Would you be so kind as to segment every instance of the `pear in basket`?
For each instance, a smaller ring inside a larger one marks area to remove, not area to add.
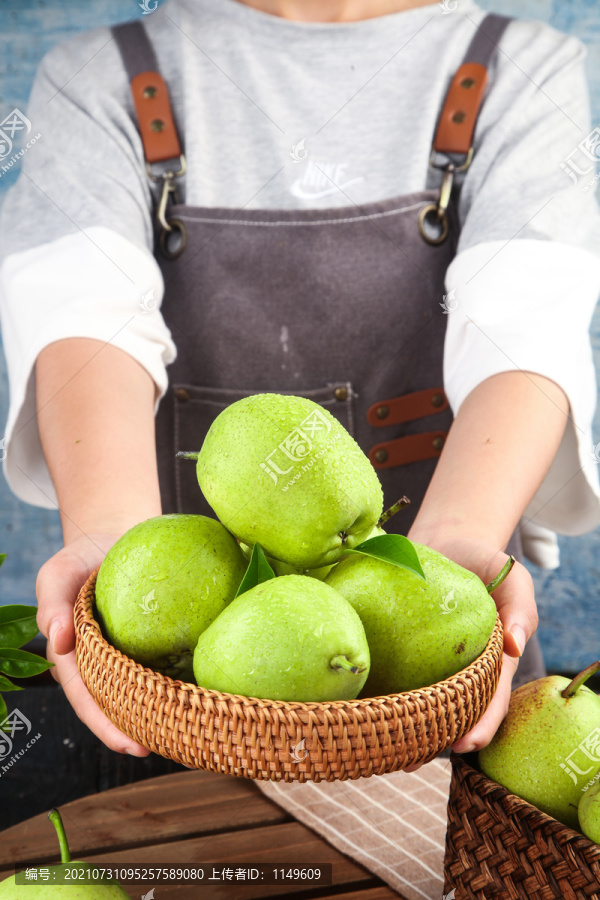
[[[194,672],[197,684],[211,690],[265,699],[303,702],[353,699],[358,695],[368,675],[370,656],[366,636],[359,617],[347,601],[335,590],[317,579],[299,575],[286,575],[272,578],[240,594],[199,637],[194,656]]]
[[[199,453],[182,453],[178,455],[197,459],[197,475],[202,492],[220,520],[241,541],[250,546],[259,543],[267,555],[302,570],[318,568],[335,563],[344,551],[365,540],[380,518],[383,500],[380,482],[369,460],[348,432],[326,409],[306,398],[272,393],[249,396],[234,403],[221,412],[210,427]]]
[[[579,802],[578,809],[578,817],[580,826],[584,835],[594,842],[600,844],[600,781],[596,780],[594,784],[587,788]]]
[[[149,519],[134,526],[113,545],[100,566],[96,583],[96,604],[99,620],[106,638],[112,645],[135,661],[180,680],[193,682],[192,655],[200,634],[226,607],[234,597],[246,570],[246,561],[237,542],[219,521],[199,515],[166,515]]]
[[[512,693],[508,713],[488,746],[479,751],[479,765],[483,773],[529,803],[571,828],[578,829],[578,806],[589,782],[594,780],[600,769],[600,698],[583,683],[600,668],[599,660],[587,668],[572,680],[559,676],[549,676],[521,686]]]
[[[487,588],[477,576],[429,547],[413,543],[425,577],[375,556],[352,553],[342,559],[327,576],[326,583],[341,593],[356,610],[364,626],[371,653],[371,670],[361,696],[371,697],[408,691],[437,683],[460,671],[471,663],[483,652],[495,627],[497,611],[489,592],[500,584],[500,577]],[[373,540],[371,546],[386,541],[398,541],[398,535]],[[504,578],[515,560],[509,561],[503,572]]]

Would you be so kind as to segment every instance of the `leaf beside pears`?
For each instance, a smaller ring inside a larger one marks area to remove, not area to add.
[[[11,604],[13,605],[0,606],[0,647],[11,647],[18,648],[29,642],[38,634],[39,630],[36,619],[37,608],[33,606]]]
[[[260,545],[256,542],[253,547],[248,567],[236,594],[234,599],[240,596],[240,595],[264,582],[276,577],[275,573],[269,563]]]
[[[369,539],[346,552],[367,555],[407,570],[426,580],[419,558],[412,542],[402,535],[392,534],[382,534]]]
[[[30,677],[40,674],[52,667],[53,664],[37,655],[23,650],[11,648],[0,648],[0,673],[13,677],[22,678]]]

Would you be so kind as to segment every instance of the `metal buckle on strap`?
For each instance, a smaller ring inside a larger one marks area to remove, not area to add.
[[[438,245],[445,241],[449,232],[449,226],[447,212],[453,187],[455,174],[466,171],[471,164],[474,153],[472,146],[466,155],[459,154],[463,161],[460,162],[455,159],[456,154],[442,154],[432,148],[430,159],[430,167],[438,169],[442,169],[444,173],[439,198],[437,205],[429,204],[422,209],[418,220],[420,234],[429,244]]]
[[[458,173],[466,171],[471,165],[474,155],[474,148],[472,145],[467,154],[453,154],[443,153],[433,148],[431,152],[429,163],[430,167],[438,169],[446,169],[450,164],[454,166],[454,172]]]
[[[146,171],[150,179],[154,181],[161,181],[165,176],[170,174],[174,177],[178,177],[183,176],[186,172],[187,166],[185,157],[182,153],[179,157],[179,171],[173,171],[170,169],[162,170],[158,172],[154,172],[150,163],[146,162]],[[165,163],[171,163],[171,160],[166,160]],[[161,164],[154,163],[154,166]]]
[[[161,231],[159,239],[161,249],[166,258],[173,259],[181,254],[187,243],[187,231],[181,219],[167,218],[167,210],[170,198],[176,204],[178,200],[177,188],[174,179],[184,175],[186,171],[186,162],[184,154],[179,156],[179,169],[175,171],[171,167],[158,172],[153,171],[150,164],[146,163],[146,169],[149,179],[158,182],[162,180],[163,186],[156,212],[156,217],[161,227]],[[178,243],[173,248],[169,247],[169,235],[179,234]]]
[[[171,231],[172,229],[166,218],[166,211],[169,197],[172,193],[174,202],[178,203],[177,191],[174,179],[184,175],[186,171],[186,162],[185,158],[182,154],[179,158],[179,170],[175,171],[171,168],[166,169],[158,173],[153,172],[150,165],[146,162],[146,170],[149,178],[155,182],[163,181],[163,187],[160,200],[157,208],[156,217],[163,230]]]
[[[447,212],[454,180],[455,168],[453,163],[449,163],[444,172],[439,198],[437,204],[428,204],[421,210],[418,220],[419,232],[426,242],[432,245],[442,244],[447,238],[449,231]]]

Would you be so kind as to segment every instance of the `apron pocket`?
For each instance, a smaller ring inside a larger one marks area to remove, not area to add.
[[[175,458],[178,451],[199,451],[205,436],[214,420],[223,409],[241,399],[261,392],[201,387],[185,384],[175,384],[171,387],[174,418],[174,431],[173,464],[174,469],[177,513],[200,514],[214,517],[214,513],[202,495],[197,481],[195,464],[189,460]],[[350,382],[335,382],[320,388],[308,391],[280,392],[308,398],[327,409],[354,438],[355,426],[354,393]]]

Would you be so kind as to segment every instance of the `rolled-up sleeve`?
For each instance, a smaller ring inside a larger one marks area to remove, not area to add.
[[[596,405],[596,381],[589,332],[592,315],[600,293],[600,216],[594,194],[595,165],[585,178],[569,176],[567,161],[592,132],[584,68],[585,51],[579,42],[541,25],[525,48],[522,29],[509,29],[502,43],[493,88],[478,124],[474,161],[463,182],[459,209],[461,229],[457,255],[447,271],[445,308],[448,312],[444,359],[445,386],[454,415],[473,388],[494,374],[517,370],[540,374],[558,383],[569,399],[570,413],[564,437],[550,470],[524,514],[521,528],[527,555],[538,564],[551,568],[558,563],[553,534],[577,535],[600,525],[598,466],[593,450],[592,422]]]
[[[2,254],[0,261],[0,318],[10,386],[10,407],[3,437],[5,475],[12,491],[25,502],[49,508],[56,506],[56,496],[41,446],[36,417],[35,361],[44,347],[61,339],[83,337],[114,345],[135,358],[155,380],[157,405],[167,389],[167,367],[176,357],[176,348],[160,311],[164,287],[162,275],[152,253],[151,202],[139,136],[128,112],[128,86],[123,70],[117,49],[104,28],[52,49],[39,68],[26,114],[39,137],[24,157],[22,175],[7,196],[0,223]],[[113,74],[106,91],[85,92],[95,73],[87,70],[85,79],[74,77],[84,60],[100,76],[107,66]]]

